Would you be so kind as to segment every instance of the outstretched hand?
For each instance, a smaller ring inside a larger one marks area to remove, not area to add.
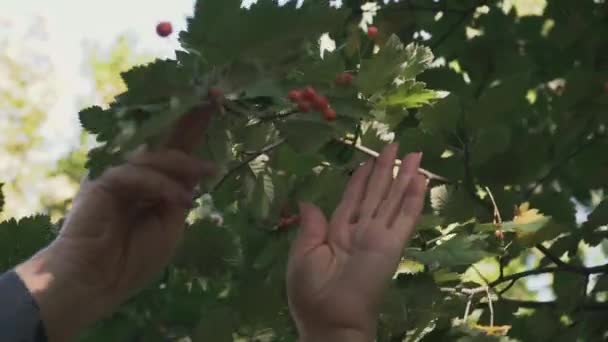
[[[50,341],[66,341],[74,338],[89,325],[113,311],[132,294],[154,279],[169,262],[182,235],[186,216],[192,205],[195,187],[201,179],[213,173],[213,165],[196,159],[191,154],[200,143],[214,107],[198,108],[185,116],[179,121],[164,147],[158,150],[149,150],[142,148],[129,157],[125,164],[108,169],[96,180],[86,179],[81,186],[57,239],[31,259],[15,269],[38,302]]]
[[[329,221],[318,207],[311,204],[301,204],[301,230],[292,247],[288,269],[288,292],[291,310],[299,330],[301,341],[373,341],[375,337],[376,322],[380,303],[399,262],[404,247],[412,235],[415,223],[423,207],[426,188],[426,179],[418,173],[421,158],[421,154],[410,154],[403,159],[398,175],[393,179],[393,172],[398,146],[392,144],[387,146],[377,159],[368,161],[354,173],[344,193],[342,200]]]

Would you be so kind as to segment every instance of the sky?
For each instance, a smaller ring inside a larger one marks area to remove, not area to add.
[[[82,0],[0,0],[0,36],[23,30],[38,17],[42,18],[48,32],[46,42],[35,47],[51,58],[56,74],[53,85],[57,92],[57,100],[53,108],[49,108],[49,119],[43,126],[43,135],[52,138],[46,150],[37,157],[44,159],[55,159],[66,152],[78,142],[79,130],[77,119],[77,113],[82,105],[79,101],[90,92],[91,83],[83,71],[84,53],[83,43],[94,43],[102,48],[109,47],[114,40],[122,34],[128,34],[135,42],[135,50],[149,56],[165,58],[174,56],[174,50],[179,47],[176,33],[167,38],[159,38],[154,30],[159,21],[171,21],[176,32],[186,28],[186,18],[193,13],[194,0],[106,0],[102,1]]]

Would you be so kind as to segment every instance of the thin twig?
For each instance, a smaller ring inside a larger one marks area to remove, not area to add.
[[[359,144],[354,144],[354,146],[352,142],[345,139],[338,139],[337,141],[352,147],[361,152],[375,158],[379,157],[379,153],[371,149]],[[422,168],[419,168],[419,173],[423,174],[426,178],[444,183],[450,183],[450,181],[446,178],[431,172]],[[398,159],[394,162],[396,166],[400,166],[402,161]]]
[[[468,299],[464,314],[463,321],[466,322],[468,318],[470,311],[472,300],[473,295],[471,294]]]
[[[494,325],[494,314],[493,303],[490,292],[490,288],[488,287],[486,287],[486,291],[488,302],[489,309],[490,313],[490,327],[493,327]]]
[[[555,264],[565,270],[575,273],[583,274],[587,274],[585,267],[581,267],[569,264],[563,261],[558,257],[553,255],[546,247],[541,244],[537,244],[535,247],[547,258]]]
[[[466,21],[475,11],[479,7],[483,5],[489,1],[487,0],[481,0],[475,5],[465,11],[461,12],[461,17],[455,22],[440,36],[438,38],[430,47],[433,51],[444,42],[452,33],[456,31],[456,29]]]
[[[225,175],[216,183],[211,192],[214,192],[218,190],[228,178],[240,169],[259,157],[260,156],[269,152],[273,150],[281,145],[285,143],[285,139],[281,139],[276,142],[272,144],[265,147],[256,153],[252,154],[239,163],[239,164],[227,171]]]

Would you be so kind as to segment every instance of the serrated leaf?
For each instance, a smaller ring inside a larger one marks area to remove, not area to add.
[[[0,260],[0,272],[4,272],[30,257],[50,243],[54,237],[55,233],[51,230],[52,226],[49,216],[39,215],[22,218],[19,220],[12,219],[0,223],[0,250],[3,256]]]
[[[407,80],[409,79],[413,79],[424,71],[430,68],[434,59],[434,56],[430,48],[412,43],[411,43],[406,46],[405,50],[407,59],[400,74],[401,77]]]
[[[324,144],[331,140],[334,132],[332,127],[327,124],[320,121],[316,121],[303,119],[292,119],[281,123],[277,123],[277,127],[290,146],[299,152],[306,153],[310,153],[318,151]]]
[[[118,132],[117,118],[112,110],[104,110],[98,106],[93,106],[80,111],[79,118],[82,128],[88,132],[97,135],[97,141],[110,141]]]
[[[456,130],[462,118],[462,105],[460,99],[455,95],[449,95],[449,96],[431,105],[421,108],[418,115],[421,121],[420,126],[421,129],[433,135],[442,135],[452,132]]]
[[[408,254],[424,264],[435,268],[440,267],[446,267],[468,265],[472,264],[482,259],[493,255],[485,250],[485,242],[474,236],[457,236],[447,241],[446,241],[432,249],[424,251],[408,251]]]
[[[558,272],[554,274],[553,288],[557,297],[557,302],[559,307],[566,310],[576,307],[582,299],[584,291],[587,291],[584,287],[586,284],[584,276],[579,274],[566,272]]]
[[[205,58],[208,62],[218,65],[225,64],[246,55],[248,59],[271,60],[275,63],[283,63],[286,57],[292,55],[299,45],[305,41],[316,41],[323,32],[331,32],[342,24],[348,13],[347,9],[338,10],[330,8],[327,3],[319,2],[305,2],[301,9],[297,9],[293,2],[278,7],[272,0],[260,0],[248,10],[242,8],[240,0],[206,0],[198,3],[194,18],[188,19],[188,31],[181,34],[180,39],[185,46],[197,49]]]
[[[358,89],[364,94],[371,95],[377,92],[381,89],[391,84],[399,75],[402,70],[402,66],[407,61],[408,55],[402,42],[396,35],[392,35],[378,53],[374,55],[369,59],[361,61],[360,71],[356,79],[355,83]]]
[[[184,237],[176,255],[174,262],[178,267],[184,268],[204,277],[212,277],[221,275],[226,273],[239,261],[239,253],[238,246],[233,233],[228,228],[217,226],[214,222],[207,220],[201,220],[186,228]]]
[[[378,105],[383,106],[396,106],[404,108],[417,108],[430,103],[439,97],[438,93],[432,90],[426,88],[426,84],[421,82],[408,81],[398,86],[396,89],[390,91],[379,101]]]
[[[122,104],[135,105],[153,104],[159,101],[166,100],[173,96],[183,95],[189,88],[191,78],[196,75],[189,74],[188,69],[180,67],[177,61],[171,60],[157,60],[149,64],[135,67],[121,74],[122,77],[128,89],[128,91],[118,96],[117,101]]]

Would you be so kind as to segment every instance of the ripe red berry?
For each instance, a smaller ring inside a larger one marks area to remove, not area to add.
[[[166,37],[170,35],[173,31],[172,25],[170,22],[164,21],[157,24],[156,29],[157,34],[162,37]]]
[[[292,90],[288,93],[288,97],[292,102],[296,102],[302,99],[303,94],[302,91],[298,90]]]
[[[323,111],[329,107],[329,103],[328,99],[324,96],[319,96],[318,94],[312,101],[313,106],[315,110],[319,111]]]
[[[299,223],[300,217],[298,215],[294,215],[285,219],[284,222],[287,225],[291,225]]]
[[[367,34],[369,38],[375,38],[378,34],[379,33],[378,28],[374,26],[369,26],[368,29]]]
[[[346,72],[339,74],[336,78],[336,83],[339,85],[347,86],[352,84],[354,77],[351,73],[347,72]]]
[[[310,103],[306,101],[300,101],[296,104],[298,104],[298,110],[303,113],[310,112],[312,109],[312,107]]]
[[[335,110],[329,107],[324,110],[323,111],[323,116],[326,121],[332,122],[336,120],[337,115]]]
[[[312,87],[309,86],[304,89],[303,94],[304,99],[305,99],[309,101],[313,101],[317,95],[316,90]]]
[[[223,92],[220,88],[216,87],[212,87],[210,88],[209,89],[208,94],[210,98],[217,101],[217,100],[221,100],[223,97]]]

